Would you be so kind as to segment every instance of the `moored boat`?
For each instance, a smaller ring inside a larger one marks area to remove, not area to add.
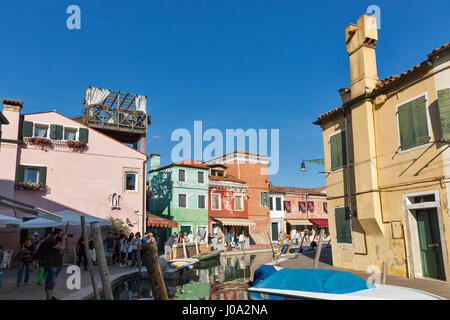
[[[251,287],[247,289],[251,299],[260,300],[308,300],[312,299],[317,300],[445,300],[444,298],[424,291],[398,286],[375,284],[370,283],[358,275],[349,272],[325,269],[302,269],[276,268],[271,265],[263,265],[255,271],[254,280]]]
[[[206,253],[201,253],[193,256],[190,258],[198,259],[200,263],[208,261],[214,259],[219,258],[221,253],[220,251],[214,251]]]
[[[178,259],[168,261],[162,258],[161,257],[159,261],[162,270],[163,278],[166,279],[172,279],[186,276],[188,274],[192,271],[195,264],[200,260],[192,258]],[[148,278],[148,273],[145,267],[145,271],[141,271],[142,278]]]

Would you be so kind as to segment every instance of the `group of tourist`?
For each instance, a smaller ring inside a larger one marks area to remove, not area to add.
[[[244,247],[245,241],[245,237],[243,232],[239,235],[236,233],[232,233],[231,231],[227,231],[229,232],[225,235],[225,240],[227,251],[231,251],[233,249],[238,250],[242,250]]]
[[[166,260],[171,259],[172,257],[173,250],[172,249],[173,245],[185,243],[195,243],[195,242],[199,243],[204,240],[204,237],[202,237],[201,233],[198,231],[195,238],[191,230],[189,233],[185,232],[183,233],[180,231],[179,233],[175,232],[171,235],[165,243],[164,248],[164,256]]]

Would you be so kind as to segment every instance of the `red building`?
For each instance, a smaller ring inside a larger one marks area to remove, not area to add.
[[[220,238],[230,232],[239,235],[243,232],[248,244],[249,227],[255,224],[248,219],[248,198],[247,191],[248,187],[245,182],[227,173],[227,166],[223,164],[212,164],[207,166],[209,167],[209,202],[208,208],[209,224],[212,235],[216,234]]]

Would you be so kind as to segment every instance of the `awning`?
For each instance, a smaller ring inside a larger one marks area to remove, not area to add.
[[[310,211],[314,211],[314,202],[312,201],[308,201],[308,207]]]
[[[225,227],[226,225],[231,226],[256,226],[256,223],[253,222],[246,218],[234,218],[222,217],[218,218],[214,217],[212,218],[222,223]]]
[[[49,211],[21,202],[0,195],[0,207],[4,207],[33,215],[39,217],[46,219],[55,221],[60,222],[62,221],[62,217]]]
[[[300,208],[300,209],[302,212],[302,213],[306,212],[306,207],[305,202],[299,202]]]
[[[62,218],[62,225],[77,226],[81,226],[81,216],[85,216],[85,222],[87,226],[91,223],[94,222],[98,222],[102,226],[107,226],[112,225],[112,221],[93,216],[75,211],[68,209],[66,209],[61,211],[56,213],[56,214],[61,216]]]
[[[314,224],[315,224],[319,227],[323,228],[328,227],[328,219],[310,219],[310,221]]]
[[[151,214],[147,214],[147,227],[157,227],[170,228],[174,228],[178,227],[178,223],[177,223],[174,221],[161,217]]]
[[[22,220],[17,218],[5,215],[1,215],[0,213],[0,225],[15,225],[20,226],[20,225],[22,222]]]
[[[54,221],[42,218],[35,218],[22,223],[20,225],[22,229],[32,229],[49,228],[61,226],[65,225],[61,222]]]
[[[291,208],[290,201],[284,201],[284,205],[285,209],[287,212],[291,212]]]
[[[291,225],[314,225],[309,220],[305,219],[285,219],[287,220],[285,221]]]

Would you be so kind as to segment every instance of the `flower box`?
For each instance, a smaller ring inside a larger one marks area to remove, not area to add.
[[[51,140],[46,138],[38,137],[32,137],[27,140],[30,142],[30,143],[42,146],[47,146],[51,145]]]
[[[67,141],[67,145],[71,148],[76,149],[83,149],[87,147],[87,143],[78,141],[74,141],[70,140],[71,141]]]
[[[20,182],[16,184],[16,188],[20,190],[26,190],[37,191],[41,191],[45,190],[45,186],[44,185],[40,183],[30,182]]]

